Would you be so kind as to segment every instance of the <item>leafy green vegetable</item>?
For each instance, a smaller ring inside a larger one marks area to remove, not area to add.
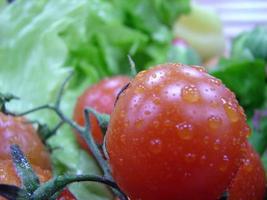
[[[251,59],[249,60],[260,59],[265,60],[267,63],[267,36],[266,38],[267,32],[267,26],[263,26],[261,27],[255,27],[257,28],[250,30],[252,31],[245,32],[241,34],[233,41],[233,45],[232,49],[231,56],[236,59]]]
[[[240,103],[245,109],[246,112],[250,117],[253,113],[254,109],[259,108],[262,106],[265,100],[264,92],[266,87],[265,80],[265,63],[260,60],[255,60],[251,61],[247,60],[223,59],[219,62],[219,67],[210,73],[222,80],[224,84],[232,90],[236,95]]]

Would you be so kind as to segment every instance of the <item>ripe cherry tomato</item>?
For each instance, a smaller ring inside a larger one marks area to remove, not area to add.
[[[264,199],[266,180],[265,172],[259,156],[252,148],[249,144],[248,146],[246,156],[242,161],[242,164],[237,173],[231,184],[229,191],[229,200],[260,200]]]
[[[129,77],[121,76],[114,77],[105,79],[94,85],[89,87],[78,99],[75,107],[74,114],[74,120],[80,125],[85,125],[84,116],[84,109],[87,107],[91,107],[101,113],[111,114],[114,107],[114,105],[117,95],[124,86],[130,81]],[[103,135],[101,129],[98,125],[97,120],[94,116],[91,116],[90,119],[92,129],[92,133],[95,139],[98,144],[102,144],[103,139]],[[82,148],[88,150],[87,144],[82,137],[77,133],[77,139]]]
[[[164,64],[139,73],[130,83],[129,87],[121,94],[113,112],[106,136],[106,146],[109,157],[109,161],[114,178],[123,191],[133,200],[160,200],[164,199],[177,200],[215,200],[225,191],[232,178],[236,173],[241,163],[246,145],[246,138],[250,131],[246,122],[246,118],[233,93],[223,85],[221,81],[207,74],[203,68],[186,66],[178,64]]]
[[[18,176],[11,160],[1,160],[0,163],[0,183],[3,184],[8,184],[12,185],[21,186],[21,182]],[[49,180],[52,176],[52,174],[50,170],[41,168],[39,166],[33,165],[32,166],[33,170],[35,171],[38,176],[41,183],[43,183]],[[4,200],[6,199],[0,196],[0,200]]]
[[[50,158],[48,152],[39,137],[33,126],[22,117],[14,117],[9,115],[5,115],[2,113],[0,113],[0,160],[6,160],[11,159],[10,154],[10,145],[15,144],[19,145],[22,150],[25,154],[31,164],[38,166],[44,169],[51,169]]]
[[[56,199],[59,200],[76,200],[75,196],[74,196],[66,187],[60,194],[58,198]]]

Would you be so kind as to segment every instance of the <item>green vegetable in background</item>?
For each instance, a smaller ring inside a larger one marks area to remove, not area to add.
[[[252,61],[248,60],[223,59],[222,59],[219,64],[219,67],[212,71],[211,74],[221,79],[225,85],[231,89],[236,95],[240,103],[244,108],[248,116],[252,116],[254,109],[259,108],[263,105],[265,100],[264,91],[266,86],[265,79],[265,63],[260,60],[256,60]]]
[[[259,26],[261,27],[256,27],[256,28],[241,34],[237,37],[234,39],[232,47],[231,56],[236,59],[249,59],[251,60],[256,59],[260,59],[265,60],[266,63],[267,61],[267,36],[266,38],[267,32],[267,26]]]

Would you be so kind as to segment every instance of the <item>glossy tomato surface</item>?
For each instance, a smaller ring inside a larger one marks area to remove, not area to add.
[[[266,183],[266,177],[264,169],[259,156],[252,148],[249,144],[248,147],[246,154],[246,157],[242,160],[242,164],[238,171],[238,172],[232,182],[231,185],[229,192],[229,200],[263,200],[264,198]]]
[[[117,76],[115,77],[107,78],[94,85],[89,87],[85,91],[78,99],[75,107],[74,114],[74,120],[80,125],[85,125],[84,114],[84,109],[87,107],[91,107],[101,113],[110,114],[112,112],[117,95],[124,86],[130,81],[129,77],[123,76]],[[95,117],[91,115],[90,120],[92,129],[92,133],[95,139],[98,144],[102,144],[103,139],[103,135]],[[88,149],[87,145],[83,139],[80,135],[76,134],[79,143],[84,149]]]
[[[186,66],[178,64],[164,64],[139,73],[131,82],[129,87],[121,94],[113,112],[111,116],[111,121],[107,133],[106,146],[113,175],[119,186],[133,200],[161,200],[165,199],[176,200],[215,200],[223,193],[240,166],[244,153],[246,138],[250,131],[246,123],[246,118],[233,93],[223,85],[221,81],[207,74],[203,68]]]
[[[51,167],[50,159],[49,154],[39,137],[36,131],[30,123],[26,121],[26,119],[22,117],[15,117],[7,115],[0,113],[0,160],[11,159],[10,152],[10,144],[17,144],[22,150],[31,164],[38,166],[45,169],[50,169]]]
[[[58,200],[76,200],[75,196],[66,188],[60,193],[60,194],[57,199]]]

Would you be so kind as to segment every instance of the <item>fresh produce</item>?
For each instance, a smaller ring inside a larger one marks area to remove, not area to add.
[[[248,147],[246,151],[246,156],[243,158],[241,166],[232,182],[229,191],[229,200],[240,200],[238,199],[246,200],[250,200],[254,199],[256,200],[260,200],[264,199],[265,190],[266,184],[266,177],[264,169],[259,156],[248,143]]]
[[[1,94],[11,93],[18,98],[4,104],[9,112],[20,113],[44,105],[43,109],[27,114],[27,119],[19,117],[14,120],[23,121],[29,131],[29,121],[36,121],[53,131],[54,135],[45,141],[50,150],[54,177],[78,176],[89,175],[105,178],[116,187],[105,160],[107,155],[105,149],[101,149],[102,139],[98,141],[97,149],[105,156],[102,165],[92,152],[88,154],[77,142],[71,125],[75,103],[85,89],[107,77],[130,75],[128,55],[132,56],[138,72],[160,63],[175,62],[205,66],[206,61],[212,59],[218,60],[212,67],[211,74],[221,80],[234,94],[247,115],[251,131],[248,139],[259,154],[266,171],[267,169],[266,143],[267,133],[266,112],[267,104],[266,69],[266,27],[259,27],[244,33],[234,39],[226,57],[219,57],[223,52],[224,42],[221,25],[216,15],[198,6],[192,5],[189,0],[153,0],[149,1],[135,0],[128,1],[122,0],[107,1],[103,0],[57,0],[22,0],[10,1],[0,0],[0,109],[2,105]],[[164,76],[167,80],[181,82],[181,86],[188,86],[188,91],[184,96],[192,96],[172,102],[182,90],[178,86],[166,88],[168,94],[154,93],[162,98],[157,106],[158,99],[154,102],[156,108],[181,102],[179,110],[167,108],[167,111],[150,110],[152,103],[141,100],[131,116],[124,112],[118,118],[123,119],[120,123],[112,118],[111,128],[115,124],[121,129],[131,128],[124,137],[106,137],[116,146],[106,144],[108,150],[126,148],[115,155],[127,155],[127,158],[110,156],[110,161],[119,165],[120,170],[116,170],[117,165],[111,165],[114,176],[122,190],[135,200],[135,196],[121,181],[125,179],[142,179],[131,186],[142,195],[148,195],[153,191],[152,199],[168,199],[169,195],[195,195],[194,197],[214,200],[227,190],[231,198],[250,198],[255,193],[256,200],[261,200],[264,181],[264,176],[259,157],[248,152],[246,135],[250,132],[245,123],[245,118],[232,93],[226,90],[219,81],[204,73],[200,72],[204,77],[210,77],[215,83],[197,81],[186,74],[174,80],[172,76]],[[46,170],[50,171],[50,163],[46,158],[47,153],[41,155],[39,160],[35,159],[37,154],[30,150],[34,145],[28,145],[31,140],[35,140],[35,136],[23,137],[14,133],[8,142],[1,141],[0,150],[5,152],[3,159],[0,154],[0,162],[9,162],[9,169],[4,168],[2,178],[6,178],[5,173],[14,173],[8,152],[9,146],[15,138],[22,138],[20,146],[39,176]],[[87,181],[84,183],[75,183],[57,188],[57,192],[67,187],[77,200],[105,200],[119,198],[105,186]],[[230,97],[239,117],[238,122],[229,122],[236,119],[235,115],[227,110],[220,99],[221,92]],[[41,200],[48,200],[56,191],[50,188],[34,195],[27,190],[28,199],[39,200],[42,195],[48,195]],[[151,99],[155,97],[149,88],[137,88],[139,94]],[[202,97],[212,98],[215,92],[218,97],[218,107],[214,108],[212,103],[208,104]],[[119,105],[133,85],[120,95],[115,113],[120,109]],[[62,119],[51,107],[57,104],[66,119]],[[62,84],[70,70],[74,75],[62,89]],[[248,173],[243,172],[247,163],[249,159],[253,169]],[[175,129],[185,133],[185,140],[174,134]],[[144,139],[136,140],[140,130],[146,130]],[[57,99],[60,88],[64,92],[59,105]],[[219,114],[219,118],[205,120],[207,116]],[[43,153],[43,146],[36,145],[37,151]],[[262,113],[263,116],[256,120],[254,113]],[[153,116],[159,120],[153,124],[149,117]],[[150,130],[162,129],[154,132],[157,138],[153,138]],[[246,180],[249,185],[244,183],[242,173],[246,174]],[[164,176],[164,170],[168,171],[177,170]],[[23,191],[26,187],[18,182],[14,185],[20,185]],[[237,130],[244,128],[244,133],[240,135]],[[193,77],[198,72],[190,68]],[[140,164],[137,173],[132,169]],[[37,185],[39,190],[46,185]],[[146,120],[137,122],[138,117]],[[188,41],[182,44],[180,39]],[[156,196],[158,190],[163,193]],[[154,82],[153,77],[147,82]],[[47,168],[40,168],[39,163]],[[118,179],[121,172],[124,176]],[[194,67],[202,72],[202,68]],[[93,128],[95,120],[91,120]],[[62,195],[69,193],[64,190]],[[164,83],[159,86],[165,88]],[[163,187],[162,191],[156,188]],[[178,119],[183,121],[175,123]],[[23,133],[25,131],[15,128]],[[167,180],[173,181],[171,185]],[[25,149],[24,145],[30,146]]]
[[[246,147],[246,139],[250,133],[243,110],[239,105],[234,94],[217,79],[206,73],[202,68],[185,66],[180,64],[165,64],[140,72],[131,82],[129,86],[120,96],[111,117],[110,125],[107,132],[106,147],[110,164],[114,178],[122,189],[132,199],[156,200],[169,199],[198,199],[213,200],[219,198],[230,183],[240,166],[240,162],[244,155],[243,151]]]
[[[74,113],[74,119],[78,124],[83,126],[85,125],[84,114],[84,110],[86,107],[90,107],[101,113],[110,114],[113,110],[116,98],[121,89],[130,81],[129,77],[123,76],[116,76],[118,77],[107,78],[96,84],[91,86],[85,90],[83,94],[78,98],[75,108]],[[91,115],[90,119],[91,125],[91,130],[94,137],[97,143],[101,145],[103,141],[103,134],[101,129],[98,124],[97,120],[95,116]],[[85,149],[89,150],[87,145],[83,138],[78,134],[76,134],[79,144]]]
[[[30,163],[41,168],[45,170],[51,170],[51,166],[49,154],[46,148],[40,139],[36,131],[30,123],[23,117],[15,117],[1,113],[0,114],[0,160],[11,160],[10,151],[10,144],[18,144],[27,157]]]

